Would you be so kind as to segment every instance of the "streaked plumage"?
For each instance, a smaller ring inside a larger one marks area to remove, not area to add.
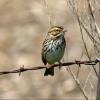
[[[50,65],[54,64],[56,62],[60,62],[60,61],[62,58],[63,57],[66,45],[66,42],[64,37],[65,31],[63,28],[64,27],[54,26],[53,28],[52,26],[48,33],[46,39],[44,41],[42,49],[42,60],[45,65],[49,64]],[[48,68],[47,68],[44,74],[45,76],[50,75],[54,75],[54,68],[52,67]]]

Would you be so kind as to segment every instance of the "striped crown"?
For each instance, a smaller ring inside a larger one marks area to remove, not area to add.
[[[48,33],[55,37],[60,36],[62,31],[63,31],[64,28],[60,26],[55,26],[51,27],[51,28]]]

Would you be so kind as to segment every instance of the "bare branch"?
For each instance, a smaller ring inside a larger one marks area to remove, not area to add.
[[[91,41],[96,41],[94,42],[98,43],[99,47],[100,45],[98,41],[95,40],[97,39],[94,39],[94,38],[90,33],[86,27],[84,25],[81,20],[79,14],[78,16],[78,12],[75,6],[75,4],[74,4],[69,0],[70,5],[72,8],[73,12],[75,15],[78,21],[79,26],[82,39],[84,45],[87,55],[87,56],[89,59],[90,61],[91,59],[88,52],[86,44],[84,40],[82,29],[83,28],[86,32],[89,37],[90,37]],[[94,71],[97,77],[99,77],[99,76],[96,71],[95,67],[92,65]],[[92,14],[92,17],[94,17],[93,13],[92,13],[92,9],[90,9],[90,10]],[[91,7],[90,4],[89,7]],[[94,18],[94,19],[95,19],[96,18]]]

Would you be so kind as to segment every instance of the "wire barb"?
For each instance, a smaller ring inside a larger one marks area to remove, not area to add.
[[[20,66],[19,72],[19,76],[22,74],[20,73],[24,71],[24,64],[21,68]]]

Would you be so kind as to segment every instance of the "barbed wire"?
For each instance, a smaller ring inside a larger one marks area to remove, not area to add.
[[[96,58],[95,60],[88,61],[90,60],[86,61],[79,61],[77,60],[73,62],[68,62],[57,64],[55,64],[51,67],[55,67],[60,66],[62,67],[65,66],[70,66],[75,64],[80,66],[80,65],[84,64],[82,65],[95,65],[100,62],[100,58]],[[46,69],[46,67],[44,66],[40,66],[28,68],[25,68],[24,64],[23,66],[22,66],[18,69],[13,70],[9,71],[0,71],[0,75],[8,74],[13,73],[19,73],[20,76],[22,74],[20,73],[31,70],[35,70]]]

